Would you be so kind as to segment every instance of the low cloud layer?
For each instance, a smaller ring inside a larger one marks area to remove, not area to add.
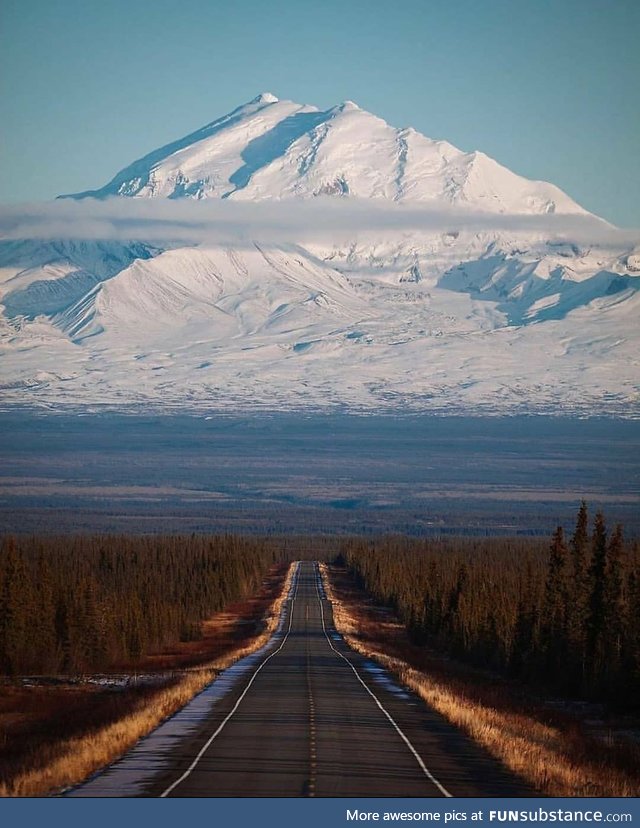
[[[640,242],[640,230],[621,230],[589,215],[548,214],[542,215],[495,214],[486,212],[401,205],[379,202],[324,198],[302,201],[269,201],[248,203],[225,201],[181,201],[114,198],[102,201],[87,199],[76,201],[66,199],[44,203],[0,206],[0,239],[77,239],[135,241],[159,244],[191,244],[210,243],[241,244],[253,241],[271,243],[318,243],[339,244],[363,237],[382,236],[387,232],[405,231],[414,233],[505,232],[512,234],[528,234],[580,244],[620,247],[634,246]]]

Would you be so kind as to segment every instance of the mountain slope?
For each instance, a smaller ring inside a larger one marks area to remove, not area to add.
[[[256,339],[277,336],[283,340],[301,330],[330,330],[347,320],[367,314],[367,308],[344,277],[327,267],[313,261],[301,250],[264,249],[254,245],[245,250],[236,251],[219,247],[169,250],[149,260],[137,259],[108,282],[102,283],[52,319],[77,344],[102,333],[107,340],[148,347],[160,344],[163,348],[172,341],[179,345],[190,339],[207,342],[213,347],[232,338]]]

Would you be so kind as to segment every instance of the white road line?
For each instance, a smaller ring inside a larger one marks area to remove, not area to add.
[[[239,697],[231,711],[228,714],[198,753],[188,769],[176,780],[160,794],[160,798],[167,797],[175,788],[189,777],[200,761],[203,756],[237,710],[240,704],[250,688],[258,674],[271,658],[278,654],[284,646],[291,631],[294,606],[298,590],[300,563],[298,562],[296,566],[295,576],[295,587],[290,607],[289,620],[287,631],[280,646],[272,653],[263,660],[253,674],[245,689]]]
[[[321,613],[322,628],[326,639],[329,645],[334,652],[347,663],[362,686],[372,698],[405,743],[417,761],[424,774],[432,784],[436,786],[445,797],[454,797],[434,776],[426,766],[423,760],[410,741],[389,713],[363,680],[354,666],[346,657],[335,648],[330,639],[326,629],[324,613],[319,587],[319,580],[321,577],[316,567],[316,590]]]

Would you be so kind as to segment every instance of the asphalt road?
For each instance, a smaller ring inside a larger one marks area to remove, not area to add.
[[[348,647],[336,632],[316,563],[299,563],[277,644],[214,706],[204,725],[175,745],[166,768],[145,785],[142,795],[180,797],[234,796],[273,797],[409,796],[424,797],[459,796],[524,796],[534,794],[469,739],[415,697],[396,685],[386,673]]]

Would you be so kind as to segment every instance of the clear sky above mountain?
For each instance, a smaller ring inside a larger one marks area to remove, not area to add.
[[[234,3],[205,0],[110,0],[106,3],[77,0],[4,0],[0,6],[0,201],[47,200],[59,193],[98,187],[136,158],[207,123],[263,91],[325,108],[349,98],[396,126],[412,126],[432,138],[444,138],[464,150],[480,149],[521,175],[553,181],[584,207],[622,226],[640,226],[640,53],[637,47],[640,7],[636,0],[437,1],[325,0],[321,4],[288,0],[240,0]]]

